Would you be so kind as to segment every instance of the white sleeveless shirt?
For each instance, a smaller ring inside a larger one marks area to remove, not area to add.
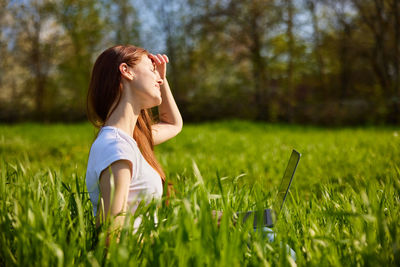
[[[162,197],[163,189],[160,175],[151,167],[142,155],[135,140],[125,132],[115,127],[109,126],[104,126],[100,131],[90,150],[86,175],[86,183],[87,187],[93,207],[93,212],[96,217],[98,207],[100,190],[99,185],[99,178],[103,170],[107,168],[114,162],[120,160],[129,160],[132,166],[132,175],[129,187],[128,200],[128,207],[132,207],[131,210],[132,214],[136,211],[138,203],[142,200],[149,201],[154,198],[159,199]],[[135,221],[135,225],[137,228],[141,221]]]

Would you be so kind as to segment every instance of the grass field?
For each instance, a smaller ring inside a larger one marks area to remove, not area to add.
[[[307,126],[276,125],[236,121],[186,125],[180,135],[155,149],[169,179],[174,183],[176,194],[168,206],[158,203],[140,207],[143,223],[139,231],[133,234],[131,224],[127,224],[119,244],[112,243],[105,254],[105,232],[96,233],[90,203],[85,184],[86,160],[95,132],[89,124],[55,125],[28,124],[12,125],[0,125],[0,266],[73,266],[78,265],[137,266],[243,266],[296,265],[303,266],[400,266],[400,127],[327,129]],[[292,148],[302,152],[302,157],[285,208],[274,230],[277,234],[275,242],[269,243],[248,224],[235,225],[231,219],[233,212],[263,208],[272,203]],[[211,215],[211,210],[225,210],[220,227]],[[287,244],[297,252],[296,264],[288,255],[283,244]],[[159,223],[156,227],[152,221],[153,210],[157,210]]]

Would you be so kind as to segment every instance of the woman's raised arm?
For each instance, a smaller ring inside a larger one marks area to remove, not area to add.
[[[161,91],[162,103],[158,106],[159,116],[160,122],[152,126],[152,133],[155,146],[172,138],[178,134],[181,130],[183,125],[183,121],[180,113],[173,96],[169,86],[168,81],[166,77],[166,65],[169,61],[167,56],[158,54],[157,56],[151,54],[150,57],[155,63],[158,71],[163,82],[160,87]]]

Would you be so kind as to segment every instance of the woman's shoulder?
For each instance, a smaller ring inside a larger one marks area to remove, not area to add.
[[[93,142],[90,153],[98,154],[103,156],[115,153],[126,153],[133,154],[137,152],[136,150],[137,146],[135,140],[132,138],[129,139],[122,131],[115,127],[107,126],[101,129],[95,141]]]
[[[136,176],[138,161],[138,149],[135,142],[125,137],[121,135],[119,130],[114,127],[103,127],[96,138],[91,147],[89,154],[87,166],[87,172],[86,177],[88,185],[96,184],[101,174],[101,172],[113,163],[119,160],[126,160],[130,162],[132,167],[132,177]]]
[[[136,173],[136,167],[138,164],[139,154],[140,152],[133,138],[131,140],[125,136],[121,135],[121,131],[114,127],[107,126],[102,128],[99,133],[96,139],[93,143],[90,150],[88,161],[88,168],[87,172],[90,173],[94,171],[94,176],[97,180],[102,170],[107,167],[114,162],[120,160],[128,160],[132,165],[134,169],[132,173]]]

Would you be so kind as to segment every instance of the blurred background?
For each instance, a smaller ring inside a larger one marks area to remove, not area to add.
[[[375,124],[400,124],[400,0],[150,0],[100,0],[44,0],[18,1],[0,0],[0,122],[39,121],[85,121],[86,94],[93,62],[103,50],[116,44],[132,44],[144,47],[153,53],[164,53],[169,56],[168,79],[185,122],[235,118],[276,122],[303,123],[328,125]]]

